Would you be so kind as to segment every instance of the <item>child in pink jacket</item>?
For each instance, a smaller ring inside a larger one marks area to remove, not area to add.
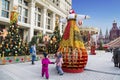
[[[48,65],[50,64],[54,64],[54,62],[50,62],[50,61],[47,56],[47,53],[43,53],[44,57],[42,60],[42,76],[43,78],[45,73],[46,79],[49,79],[49,75],[48,70],[49,72]]]

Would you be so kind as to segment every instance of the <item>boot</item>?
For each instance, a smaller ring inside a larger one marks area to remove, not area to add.
[[[115,64],[115,67],[118,67],[118,64]]]

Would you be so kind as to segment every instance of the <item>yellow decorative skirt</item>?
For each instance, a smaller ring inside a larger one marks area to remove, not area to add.
[[[62,41],[61,39],[58,51],[62,52],[63,56],[63,60],[64,62],[62,67],[65,72],[69,72],[76,73],[84,71],[84,68],[87,63],[87,61],[88,57],[87,52],[84,46],[84,44],[81,38],[80,31],[76,24],[76,21],[74,20],[69,20],[64,32],[63,36],[62,37]]]

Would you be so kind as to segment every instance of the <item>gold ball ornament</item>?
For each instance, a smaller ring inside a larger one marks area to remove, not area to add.
[[[11,54],[12,53],[9,53],[9,57]]]
[[[6,44],[6,48],[8,48],[8,44]]]
[[[2,53],[4,54],[6,52],[3,51]]]
[[[12,25],[12,28],[14,28],[14,25]]]
[[[18,54],[15,54],[15,56],[18,56]]]

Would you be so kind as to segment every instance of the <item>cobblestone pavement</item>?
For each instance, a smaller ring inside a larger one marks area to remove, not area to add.
[[[50,79],[48,80],[120,80],[120,69],[116,67],[114,67],[112,60],[111,62],[112,54],[113,53],[97,52],[97,55],[89,55],[88,58],[88,62],[85,68],[85,71],[81,73],[66,73],[62,76],[59,76],[56,71],[55,68],[55,64],[50,64],[49,67]],[[32,66],[30,62],[14,64],[4,65],[0,65],[0,80],[46,80],[46,79],[41,77],[41,61],[36,61],[35,63],[37,64],[33,65]],[[53,61],[54,61],[54,59],[50,59]]]

